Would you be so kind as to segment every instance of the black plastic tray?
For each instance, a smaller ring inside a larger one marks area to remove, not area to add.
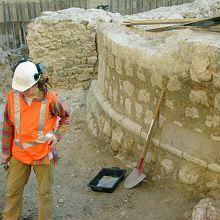
[[[101,169],[97,175],[89,182],[88,186],[94,191],[101,192],[105,192],[112,193],[119,184],[124,178],[126,171],[125,169],[121,169],[117,167],[114,167],[110,168],[105,168]]]

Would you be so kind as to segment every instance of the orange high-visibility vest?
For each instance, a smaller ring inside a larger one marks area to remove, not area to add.
[[[41,159],[46,156],[50,154],[50,147],[47,141],[51,136],[56,126],[57,116],[52,116],[49,111],[49,107],[50,103],[56,99],[56,93],[48,93],[45,99],[41,101],[33,101],[30,106],[24,100],[21,93],[16,91],[10,91],[8,97],[9,115],[10,119],[14,125],[14,140],[12,144],[12,156],[26,164],[32,164],[33,161]]]

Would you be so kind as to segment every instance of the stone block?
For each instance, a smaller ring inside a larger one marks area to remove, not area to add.
[[[119,90],[113,90],[112,94],[113,102],[117,103],[118,101],[118,92],[117,91]]]
[[[166,120],[166,117],[161,114],[159,116],[159,127],[161,128],[164,124]]]
[[[193,168],[189,166],[186,166],[182,167],[179,171],[179,178],[181,182],[191,185],[197,183],[199,179],[199,175],[197,171]]]
[[[164,87],[163,86],[162,80],[162,76],[161,75],[157,73],[153,73],[151,76],[151,84],[153,87],[158,86],[160,88]]]
[[[174,102],[170,100],[167,100],[166,98],[165,103],[169,108],[174,109],[175,107],[174,106]]]
[[[112,131],[109,123],[107,122],[109,121],[105,121],[104,123],[103,132],[108,136],[106,137],[111,137]]]
[[[116,72],[121,75],[123,74],[123,68],[122,63],[120,58],[116,57],[115,61],[116,67]]]
[[[128,76],[133,77],[134,76],[133,69],[130,63],[126,62],[125,61],[124,67],[125,71],[125,75]]]
[[[213,82],[215,87],[219,89],[220,87],[220,72],[216,72],[214,73],[213,74]]]
[[[206,92],[207,91],[202,90],[194,91],[196,90],[191,90],[190,96],[190,100],[194,103],[198,103],[204,105],[208,107],[209,106],[208,99]]]
[[[131,108],[131,100],[129,99],[125,99],[125,108],[128,114],[131,114],[132,113]]]
[[[146,109],[146,114],[144,120],[145,124],[149,125],[151,123],[153,116],[153,112],[151,110],[147,109]]]
[[[115,66],[115,60],[114,56],[110,53],[108,53],[108,65],[110,68],[114,68]]]
[[[195,220],[216,220],[220,219],[220,210],[216,208],[214,201],[212,198],[204,198],[206,199],[202,199],[193,209],[192,218],[190,219]]]
[[[143,70],[139,68],[137,71],[137,75],[138,79],[139,79],[144,82],[146,81],[145,76]]]
[[[211,163],[213,164],[208,164],[208,169],[214,172],[219,173],[220,173],[220,165],[215,163]]]
[[[169,91],[177,91],[181,89],[181,84],[179,80],[180,79],[178,79],[175,77],[171,77],[169,80],[167,87]]]
[[[135,104],[136,117],[139,118],[141,118],[142,113],[143,109],[141,104],[137,102]]]
[[[126,116],[116,112],[113,108],[111,108],[108,110],[108,114],[112,120],[113,120],[120,125],[122,125],[122,121]]]
[[[142,126],[141,126],[133,121],[126,117],[126,119],[125,117],[122,121],[122,125],[125,129],[134,134],[138,136],[139,138],[141,135]]]
[[[134,93],[135,88],[133,84],[129,81],[123,81],[123,89],[126,94],[130,97],[132,97]]]
[[[164,159],[161,161],[161,165],[164,169],[167,174],[172,173],[174,169],[173,161],[169,159]]]
[[[217,93],[215,97],[214,103],[214,107],[219,111],[220,111],[220,93]]]
[[[97,61],[97,57],[96,56],[94,57],[90,57],[87,59],[87,63],[90,65],[94,65]]]
[[[193,118],[191,119],[199,118],[199,112],[197,108],[193,107],[186,107],[185,112],[186,117]]]
[[[159,146],[166,151],[181,158],[183,157],[183,152],[180,150],[167,144],[159,143]]]
[[[193,44],[194,48],[194,56],[192,57],[190,71],[190,76],[193,81],[198,82],[206,82],[211,80],[213,75],[212,68],[210,68],[210,66],[211,54],[212,54],[209,46],[202,44],[194,46]]]
[[[220,117],[216,115],[211,116],[213,115],[208,115],[207,114],[205,123],[207,127],[213,127],[211,126],[215,127],[219,126],[220,122]]]
[[[209,166],[208,165],[208,163],[207,162],[193,156],[188,154],[189,153],[183,152],[183,158],[186,159],[186,160],[198,165],[205,167]]]
[[[113,129],[112,134],[112,142],[116,142],[118,144],[122,144],[122,139],[124,134],[122,130],[118,128],[114,128],[116,129]]]
[[[149,103],[150,101],[150,93],[146,91],[148,90],[146,89],[140,89],[139,93],[138,94],[138,101],[146,103]]]

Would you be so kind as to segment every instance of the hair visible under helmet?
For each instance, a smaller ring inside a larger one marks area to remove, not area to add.
[[[47,85],[50,85],[48,86],[52,87],[49,81],[49,78],[47,77],[42,75],[37,83],[37,85],[40,90],[45,92],[46,90],[47,92]]]

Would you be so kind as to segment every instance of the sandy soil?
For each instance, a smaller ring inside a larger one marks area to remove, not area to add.
[[[99,141],[90,135],[87,129],[85,121],[86,106],[85,102],[86,98],[86,91],[79,88],[72,91],[63,91],[63,95],[68,101],[73,109],[73,120],[69,130],[59,147],[60,151],[60,162],[55,171],[55,180],[54,191],[56,199],[55,204],[55,220],[66,220],[70,219],[81,220],[98,219],[106,220],[127,219],[131,220],[135,219],[158,220],[180,220],[189,218],[193,207],[205,196],[194,192],[191,188],[170,182],[154,182],[150,180],[145,181],[133,189],[124,189],[122,182],[113,193],[102,193],[92,191],[87,185],[90,180],[96,175],[101,168],[106,167],[115,167],[126,168],[126,161],[121,161],[114,157],[106,148],[105,143]],[[37,219],[38,199],[37,185],[33,172],[25,189],[23,205],[22,218],[28,220]],[[4,197],[6,188],[6,173],[0,168],[0,214],[5,206],[5,201]],[[134,158],[135,162],[139,158]]]

